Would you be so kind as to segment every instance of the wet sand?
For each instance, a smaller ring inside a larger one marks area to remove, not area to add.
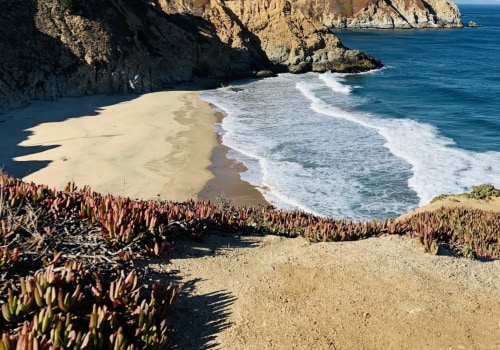
[[[269,204],[262,195],[255,187],[240,179],[240,173],[247,169],[243,165],[227,158],[227,154],[229,148],[220,144],[214,148],[209,169],[213,172],[215,177],[208,181],[206,185],[198,195],[199,200],[203,200],[207,199],[212,200],[220,198],[229,200],[233,205],[240,206],[268,206]]]

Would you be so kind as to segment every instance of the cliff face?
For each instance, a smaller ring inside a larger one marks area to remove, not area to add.
[[[198,78],[208,78],[218,81],[258,75],[261,71],[280,72],[327,71],[361,71],[380,67],[381,63],[368,55],[345,48],[335,36],[317,19],[305,15],[301,7],[284,0],[152,0],[72,0],[73,7],[63,6],[61,0],[0,0],[0,7],[7,10],[0,17],[0,49],[2,53],[0,64],[0,112],[21,106],[33,99],[53,99],[64,96],[116,93],[142,93],[166,88]]]
[[[321,22],[331,28],[380,28],[384,29],[399,28],[443,28],[462,27],[461,15],[457,6],[452,1],[446,0],[292,0],[292,3],[299,7],[310,17]]]
[[[103,0],[91,0],[79,1],[77,10],[70,12],[61,6],[59,0],[1,0],[3,8],[9,8],[8,13],[0,17],[2,60],[0,66],[1,109],[14,108],[31,99],[51,99],[63,96],[75,96],[104,93],[140,93],[156,90],[189,80],[196,76],[224,77],[247,73],[253,66],[264,65],[264,57],[256,55],[256,50],[250,46],[246,57],[215,37],[213,25],[200,18],[187,13],[167,15],[159,7],[139,1]]]
[[[444,27],[462,26],[457,6],[446,0],[197,0],[65,0],[65,7],[62,0],[0,0],[0,8],[7,9],[0,17],[0,112],[20,106],[32,99],[54,99],[58,97],[113,93],[142,93],[163,89],[198,78],[212,78],[214,82],[279,72],[333,71],[360,71],[381,67],[380,62],[366,54],[348,49],[329,31],[328,27],[374,27],[381,28]]]

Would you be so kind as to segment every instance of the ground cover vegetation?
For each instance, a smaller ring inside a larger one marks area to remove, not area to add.
[[[0,349],[163,349],[171,347],[171,306],[183,288],[169,281],[169,276],[155,276],[140,264],[143,259],[165,257],[175,240],[188,238],[200,241],[204,235],[219,232],[241,234],[272,234],[290,237],[302,236],[312,242],[350,241],[388,234],[407,235],[418,238],[429,253],[438,254],[443,249],[469,258],[500,259],[500,213],[461,209],[444,209],[416,214],[405,219],[358,222],[316,216],[298,211],[283,211],[268,207],[236,207],[225,201],[189,201],[183,203],[135,200],[96,193],[88,187],[78,188],[72,183],[60,191],[0,174],[0,326],[1,332]],[[488,185],[476,186],[469,196],[485,199],[499,195],[499,191]]]

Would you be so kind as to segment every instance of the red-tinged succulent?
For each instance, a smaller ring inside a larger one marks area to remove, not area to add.
[[[12,264],[18,260],[20,252],[20,249],[17,247],[11,250],[9,248],[5,247],[1,247],[0,250],[0,272],[2,268],[11,266]]]
[[[211,230],[245,233],[267,233],[291,237],[303,236],[312,241],[340,241],[362,239],[385,234],[412,235],[419,238],[427,251],[437,253],[440,246],[446,245],[473,257],[477,256],[500,258],[500,214],[488,212],[460,209],[442,209],[435,212],[419,214],[404,220],[386,220],[366,222],[357,222],[320,217],[299,211],[284,211],[267,208],[238,208],[225,203],[217,203],[188,201],[184,203],[141,201],[95,193],[88,187],[79,190],[74,184],[70,184],[62,191],[20,181],[2,174],[0,178],[0,239],[4,241],[0,247],[0,270],[5,281],[0,287],[1,308],[0,327],[3,331],[0,343],[0,349],[29,348],[64,348],[68,349],[95,348],[105,345],[117,348],[134,349],[138,348],[159,349],[168,348],[171,330],[167,325],[172,303],[180,294],[180,287],[164,281],[152,284],[143,282],[144,273],[130,267],[135,260],[147,256],[159,256],[179,234],[198,239]],[[75,241],[81,247],[90,247],[90,251],[73,253],[69,248]],[[81,237],[73,242],[73,235]]]

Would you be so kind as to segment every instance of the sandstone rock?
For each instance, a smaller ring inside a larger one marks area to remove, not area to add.
[[[226,80],[257,76],[270,76],[279,72],[335,71],[359,71],[381,67],[381,63],[370,56],[357,51],[348,50],[321,22],[305,15],[300,7],[287,0],[151,0],[74,0],[76,5],[73,9],[63,8],[59,0],[0,0],[1,7],[5,10],[0,17],[0,49],[2,53],[0,64],[0,112],[21,106],[33,99],[53,99],[64,96],[118,93],[143,93],[172,87],[180,83],[203,79],[215,86]]]
[[[309,16],[320,21],[330,28],[378,28],[382,29],[403,28],[436,28],[463,27],[458,7],[452,1],[446,0],[312,0],[293,0],[293,3],[300,7]]]
[[[260,46],[277,71],[289,71],[295,73],[299,73],[307,71],[362,71],[381,66],[380,62],[361,52],[348,50],[326,27],[319,22],[307,17],[300,8],[285,0],[273,0],[249,2],[245,0],[233,0],[225,3],[230,12],[236,16],[238,20],[252,35],[254,39],[260,42]],[[224,28],[225,26],[221,24],[217,28]],[[215,19],[211,19],[211,23],[215,23]]]
[[[255,75],[257,78],[261,78],[274,77],[278,75],[274,72],[270,70],[263,70],[255,72]]]

